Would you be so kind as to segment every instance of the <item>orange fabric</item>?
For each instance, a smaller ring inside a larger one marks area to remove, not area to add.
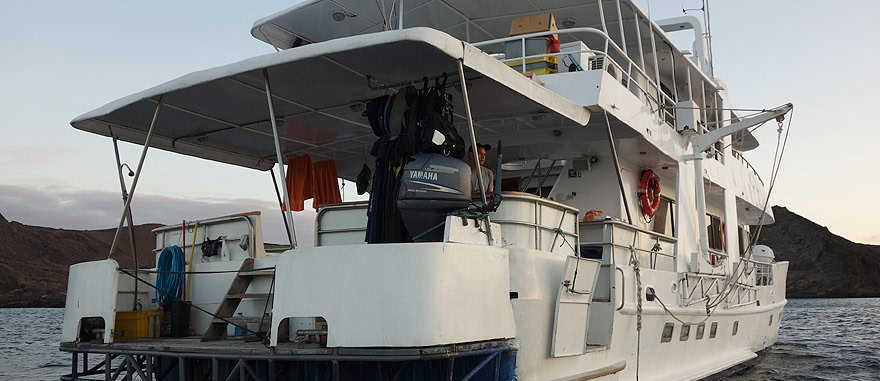
[[[313,197],[315,192],[311,158],[307,155],[297,157],[288,161],[288,166],[286,176],[286,183],[293,211],[302,211],[304,208],[304,201]],[[286,203],[284,203],[282,210],[286,210]]]
[[[322,205],[342,203],[339,187],[336,165],[334,160],[324,160],[326,161],[315,162],[312,169],[314,189],[314,198],[313,205],[316,210]]]
[[[288,161],[288,167],[286,175],[286,182],[293,211],[302,211],[304,207],[304,201],[313,198],[313,206],[316,210],[322,205],[341,203],[341,196],[339,191],[336,166],[334,160],[327,160],[313,163],[308,155],[297,157]],[[282,210],[286,210],[286,206],[282,206]]]

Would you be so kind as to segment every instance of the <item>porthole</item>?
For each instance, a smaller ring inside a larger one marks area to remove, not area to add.
[[[738,330],[738,321],[735,321],[733,325],[732,334],[734,337],[737,334]]]
[[[703,338],[704,334],[705,327],[705,323],[701,323],[697,326],[696,335],[696,340],[700,340]]]
[[[674,324],[672,323],[666,323],[663,329],[661,338],[661,342],[667,342],[671,341],[671,339],[674,329]]]
[[[680,339],[680,341],[687,341],[689,338],[690,324],[683,324],[681,328]]]
[[[715,338],[717,333],[717,328],[718,324],[717,322],[713,322],[711,325],[710,332],[710,339],[713,338]]]

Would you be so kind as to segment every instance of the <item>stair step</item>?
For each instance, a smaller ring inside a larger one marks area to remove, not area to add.
[[[265,293],[244,293],[242,294],[229,294],[224,297],[227,299],[267,299],[273,294]]]
[[[256,317],[245,317],[239,316],[237,317],[229,317],[224,319],[226,320],[220,318],[216,318],[212,319],[212,323],[219,323],[223,324],[227,321],[237,324],[259,323],[263,322],[264,323],[271,323],[271,317],[262,317],[264,318]]]
[[[238,273],[238,276],[272,276],[274,275],[274,271],[270,270],[259,270],[255,271],[243,271]]]

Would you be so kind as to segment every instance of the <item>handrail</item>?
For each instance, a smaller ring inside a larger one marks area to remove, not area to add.
[[[616,308],[616,310],[620,310],[624,307],[625,301],[625,274],[624,274],[622,269],[619,267],[615,265],[615,270],[619,271],[621,275],[621,302],[620,306]]]
[[[249,232],[249,243],[248,251],[250,257],[255,257],[255,229],[253,224],[247,215],[234,215],[230,216],[218,217],[204,220],[198,220],[199,225],[204,225],[213,224],[235,220],[243,220],[248,224]],[[156,228],[152,230],[152,233],[164,232],[179,229],[177,228],[183,229],[183,224],[176,224]],[[161,249],[153,249],[154,252]],[[195,246],[191,249],[195,250]]]
[[[660,108],[661,100],[669,100],[673,105],[676,101],[661,91],[659,85],[641,68],[630,58],[626,52],[622,49],[603,31],[592,27],[579,27],[539,32],[507,37],[473,43],[471,45],[478,48],[489,45],[498,44],[511,41],[522,40],[522,57],[517,58],[522,60],[522,71],[526,70],[526,60],[532,58],[551,56],[546,54],[531,56],[526,56],[525,51],[525,40],[534,37],[541,37],[556,34],[589,33],[595,34],[606,40],[606,49],[610,46],[619,54],[627,60],[628,67],[635,68],[637,72],[643,76],[646,82],[656,89],[660,99],[655,95],[643,89],[639,86],[637,81],[632,81],[632,75],[628,72],[626,72],[629,82],[635,82],[636,86]],[[603,56],[613,61],[609,56],[607,52],[601,52]],[[550,54],[555,57],[564,53]],[[698,68],[698,72],[702,73]]]
[[[581,225],[594,225],[615,224],[624,226],[626,228],[634,230],[654,236],[668,242],[677,242],[677,238],[672,236],[668,236],[663,234],[652,231],[633,225],[627,223],[622,221],[609,219],[605,220],[585,221],[578,222]]]
[[[745,157],[742,152],[736,150],[732,150],[733,154],[733,156],[737,158],[741,162],[745,164],[747,168],[752,170],[754,174],[758,179],[761,183],[763,186],[764,184],[763,180],[761,177],[756,168],[754,168],[751,164]]]

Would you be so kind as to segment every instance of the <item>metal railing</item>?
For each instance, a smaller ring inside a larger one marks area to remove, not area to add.
[[[674,244],[678,239],[620,221],[610,220],[602,220],[589,222],[580,222],[581,236],[585,236],[584,231],[593,227],[600,226],[604,228],[618,228],[629,231],[633,235],[631,240],[628,236],[625,242],[618,242],[615,238],[612,230],[610,237],[603,234],[603,240],[591,242],[580,241],[581,247],[589,246],[598,247],[608,245],[611,250],[618,249],[627,256],[635,253],[644,267],[641,256],[647,256],[647,268],[658,270],[658,260],[662,258],[670,261],[669,266],[664,266],[664,270],[675,270],[675,255],[671,252],[665,251],[661,242],[666,243],[670,250],[674,250]],[[648,235],[647,242],[651,243],[650,247],[640,246],[640,235]],[[628,261],[617,262],[614,254],[610,253],[608,257],[610,263],[628,263]]]
[[[210,225],[240,220],[245,221],[248,227],[248,248],[247,250],[249,257],[255,257],[255,228],[253,223],[247,215],[234,215],[214,218],[202,220],[198,220],[199,228],[204,230],[205,237],[207,237],[207,227]],[[171,231],[178,230],[183,228],[183,224],[177,224],[160,227],[152,230],[153,234],[163,233]],[[154,248],[152,253],[158,253],[168,244],[165,240],[165,235],[163,234],[162,248]],[[239,240],[239,237],[228,237],[223,240],[226,241]],[[202,242],[196,242],[196,246],[201,246]],[[183,242],[184,247],[188,246],[186,242]],[[195,245],[191,248],[195,251]],[[189,229],[190,225],[185,228]]]
[[[505,57],[501,62],[521,61],[521,70],[524,74],[527,70],[527,60],[555,56],[562,56],[570,54],[591,53],[595,55],[590,60],[602,59],[601,70],[608,71],[609,65],[618,69],[621,74],[620,80],[629,90],[632,83],[646,97],[645,102],[653,111],[658,113],[662,121],[674,128],[675,120],[674,106],[676,102],[668,95],[661,91],[659,85],[637,64],[603,31],[595,28],[587,27],[580,27],[538,32],[478,42],[472,45],[485,51],[484,47],[500,44],[512,41],[520,41],[521,52],[522,56],[513,58]],[[526,55],[526,40],[530,38],[543,37],[555,34],[575,34],[584,33],[596,35],[604,40],[604,50],[591,49],[531,55]],[[610,56],[609,52],[620,55],[627,66],[626,71]],[[638,79],[633,74],[633,70],[643,78],[646,85],[651,91],[642,87]],[[581,66],[586,70],[593,65]],[[486,54],[494,54],[487,51]]]
[[[732,154],[734,158],[735,158],[740,162],[744,164],[748,169],[752,170],[753,173],[761,183],[764,186],[764,182],[758,172],[744,156],[742,153],[736,150],[732,150]]]

